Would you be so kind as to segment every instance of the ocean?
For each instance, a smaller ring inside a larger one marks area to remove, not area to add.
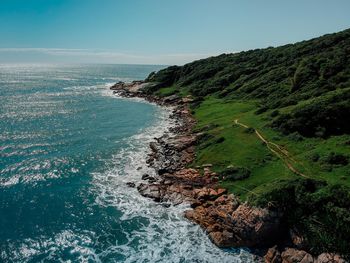
[[[187,205],[165,207],[139,195],[136,189],[127,187],[126,182],[140,182],[143,174],[155,174],[145,163],[149,143],[155,137],[160,136],[174,124],[168,117],[171,111],[138,99],[117,98],[108,87],[116,82],[143,79],[151,72],[161,69],[161,66],[141,65],[0,65],[0,262],[194,262],[251,262],[255,259],[247,250],[239,249],[222,250],[213,245],[201,228],[185,219],[182,215]]]

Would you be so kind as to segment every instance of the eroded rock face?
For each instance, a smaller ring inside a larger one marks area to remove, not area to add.
[[[167,173],[173,173],[181,169],[185,168],[187,164],[192,162],[194,158],[194,145],[196,140],[196,136],[190,135],[185,135],[181,136],[177,136],[172,138],[165,136],[157,139],[157,142],[149,143],[152,150],[147,161],[148,164],[156,169],[160,175]]]
[[[194,208],[194,210],[185,211],[185,217],[201,225],[208,233],[212,241],[219,247],[255,247],[264,246],[277,240],[280,227],[280,215],[267,209],[255,208],[251,207],[246,204],[239,204],[239,200],[232,195],[223,195],[212,202],[206,202],[201,205]]]

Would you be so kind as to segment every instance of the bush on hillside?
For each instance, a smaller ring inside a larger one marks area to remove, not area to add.
[[[273,205],[274,209],[278,209],[284,211],[284,221],[288,228],[297,228],[303,234],[307,241],[309,249],[316,254],[325,252],[326,251],[339,253],[349,255],[348,244],[350,244],[350,189],[342,185],[328,185],[326,182],[300,178],[291,180],[283,180],[273,183],[273,185],[266,186],[270,188],[259,196],[249,196],[249,202],[254,205],[264,207]]]
[[[153,90],[158,88],[170,86],[175,83],[180,87],[186,87],[193,96],[204,96],[215,93],[223,97],[261,99],[264,108],[271,109],[289,105],[295,105],[299,99],[303,100],[319,96],[337,88],[343,88],[350,87],[350,29],[344,31],[297,43],[274,48],[258,49],[232,54],[223,54],[219,56],[198,60],[180,67],[176,66],[169,67],[158,72],[150,74],[146,81],[157,83]]]
[[[252,172],[248,169],[244,167],[240,167],[230,166],[220,173],[220,177],[221,175],[222,179],[232,181],[242,180],[250,177],[251,173]]]
[[[316,99],[307,104],[296,107],[290,114],[282,114],[272,122],[272,126],[279,129],[286,134],[297,132],[306,137],[326,137],[332,135],[350,134],[350,122],[346,121],[350,115],[350,90],[344,90],[342,91],[336,92],[331,95]]]
[[[348,164],[349,162],[349,158],[346,156],[340,153],[331,152],[326,155],[321,157],[320,160],[323,164],[324,163],[332,165],[337,165],[344,166]]]

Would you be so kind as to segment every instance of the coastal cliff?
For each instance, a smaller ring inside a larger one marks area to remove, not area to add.
[[[194,132],[196,121],[191,113],[190,106],[194,101],[192,96],[181,97],[177,95],[161,97],[145,93],[144,89],[153,84],[138,81],[130,83],[124,83],[120,82],[111,87],[115,94],[124,97],[140,97],[160,105],[171,106],[173,110],[171,118],[176,119],[177,126],[171,129],[172,135],[165,135],[150,143],[150,153],[146,162],[157,171],[158,177],[152,177],[146,174],[142,178],[143,182],[136,187],[141,195],[152,199],[157,202],[161,202],[165,205],[177,205],[185,202],[190,204],[192,209],[185,211],[184,216],[190,220],[200,225],[208,234],[213,243],[222,248],[231,247],[242,247],[259,248],[260,253],[270,246],[275,246],[268,250],[264,258],[266,262],[345,262],[338,254],[324,253],[318,256],[312,255],[302,250],[303,237],[299,236],[296,232],[286,227],[283,221],[283,210],[268,206],[264,208],[256,207],[249,204],[220,186],[219,182],[220,176],[212,170],[212,164],[204,164],[200,166],[189,168],[195,159],[195,150],[199,140],[203,137],[203,132]],[[133,184],[127,184],[131,187],[137,186]]]

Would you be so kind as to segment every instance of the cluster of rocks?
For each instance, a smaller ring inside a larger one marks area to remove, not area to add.
[[[203,176],[195,169],[185,168],[172,173],[165,173],[159,176],[158,180],[154,182],[141,183],[138,187],[140,194],[144,196],[152,199],[158,202],[168,202],[176,205],[184,202],[193,204],[200,200],[209,199],[214,199],[226,192],[226,190],[214,188],[214,183],[217,179],[213,175],[209,174]],[[209,187],[213,185],[213,188]]]
[[[144,93],[145,88],[153,85],[152,83],[148,83],[143,81],[134,81],[127,83],[120,81],[110,87],[114,94],[121,97],[130,98],[135,97],[139,98],[143,98],[150,102],[156,103],[160,105],[166,105],[183,106],[188,104],[194,100],[189,96],[182,98],[175,94],[164,98],[158,97],[151,94]]]
[[[337,254],[331,253],[323,253],[317,256],[313,256],[305,251],[304,250],[300,250],[293,248],[285,248],[281,253],[276,245],[268,250],[264,258],[266,263],[323,263],[346,263],[346,261]]]
[[[188,105],[192,101],[191,97],[181,98],[176,95],[160,98],[143,93],[141,89],[149,84],[142,82],[135,82],[128,84],[119,82],[112,87],[115,93],[124,97],[140,97],[152,102],[162,105],[170,105],[174,107],[171,117],[175,119],[177,124],[166,134],[150,143],[151,152],[146,162],[157,171],[158,177],[146,175],[142,176],[143,183],[138,184],[137,188],[141,195],[152,199],[157,202],[161,202],[165,205],[177,205],[185,202],[191,205],[192,209],[185,211],[185,217],[201,226],[208,234],[213,243],[220,247],[267,247],[276,244],[280,244],[286,232],[281,221],[283,216],[280,212],[266,208],[251,207],[246,203],[240,203],[239,199],[222,188],[218,187],[218,175],[212,171],[210,164],[204,165],[195,169],[186,167],[194,160],[196,142],[200,135],[192,132],[195,122],[191,115]],[[337,255],[331,254],[322,254],[318,257],[314,257],[302,250],[304,239],[295,231],[290,231],[290,239],[294,248],[288,248],[281,252],[276,247],[270,248],[264,258],[267,263],[295,263],[299,262],[306,263],[310,262],[317,263],[346,262]],[[136,187],[135,183],[127,183],[131,187]]]
[[[273,244],[278,240],[280,231],[280,215],[267,209],[255,208],[251,207],[246,204],[240,204],[239,200],[232,195],[223,195],[213,201],[208,201],[201,204],[192,210],[186,211],[185,216],[189,219],[201,225],[206,231],[213,242],[220,247],[259,247]]]
[[[136,80],[129,83],[126,83],[122,81],[120,81],[111,86],[110,89],[113,90],[119,91],[123,90],[132,92],[136,92],[138,90],[144,85],[146,84],[145,82]]]
[[[183,168],[189,163],[193,161],[194,155],[194,145],[196,140],[196,136],[178,135],[175,137],[169,137],[169,134],[157,139],[155,142],[150,143],[150,147],[152,151],[149,155],[147,162],[150,166],[154,167],[160,176],[161,175],[167,173],[171,173]]]

